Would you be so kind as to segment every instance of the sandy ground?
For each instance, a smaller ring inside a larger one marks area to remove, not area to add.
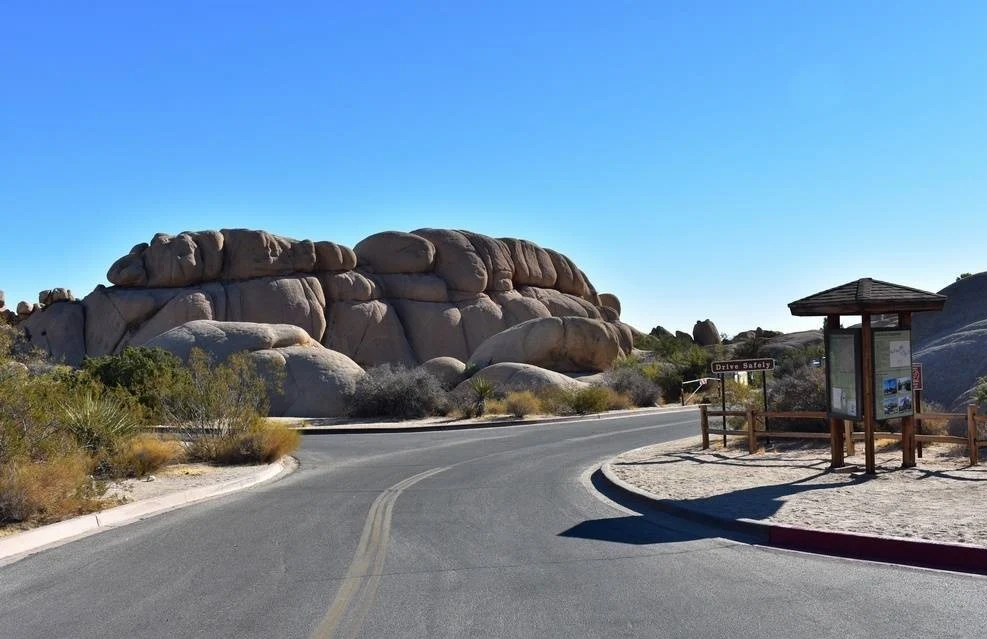
[[[617,476],[664,499],[719,516],[750,519],[814,528],[987,546],[987,465],[970,467],[961,450],[951,456],[949,446],[927,447],[916,468],[900,470],[901,453],[895,448],[877,450],[878,474],[872,478],[860,473],[828,473],[829,448],[803,448],[796,444],[784,450],[771,450],[751,456],[742,448],[723,448],[718,444],[702,452],[698,436],[623,453],[615,461],[612,467]],[[857,445],[857,456],[847,458],[848,463],[863,466],[863,444]]]

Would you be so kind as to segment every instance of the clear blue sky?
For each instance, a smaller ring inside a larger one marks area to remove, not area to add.
[[[83,295],[104,279],[111,262],[154,233],[227,227],[262,228],[290,236],[352,244],[375,231],[428,226],[466,228],[495,236],[524,237],[569,254],[602,291],[613,291],[623,300],[624,319],[646,331],[656,324],[681,330],[708,316],[728,334],[756,326],[792,330],[821,323],[789,317],[787,302],[864,275],[938,291],[962,272],[987,270],[987,2],[512,2],[154,2],[14,2],[0,4],[0,283],[10,305],[59,284]]]

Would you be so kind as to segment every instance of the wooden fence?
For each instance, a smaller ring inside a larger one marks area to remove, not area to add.
[[[750,408],[742,411],[732,410],[710,410],[708,405],[700,405],[700,421],[703,450],[710,447],[710,435],[722,435],[726,444],[726,437],[743,437],[747,439],[748,450],[753,453],[759,449],[758,439],[821,439],[830,440],[830,432],[767,431],[764,426],[765,419],[810,420],[827,420],[827,414],[823,411],[763,411]],[[987,446],[987,438],[978,438],[978,425],[987,423],[987,415],[979,415],[975,405],[969,405],[966,413],[915,413],[914,417],[920,429],[923,421],[965,419],[968,433],[964,436],[915,434],[915,441],[921,457],[921,443],[952,443],[966,446],[971,465],[979,464],[979,446]],[[848,456],[854,454],[855,442],[865,440],[864,432],[854,432],[854,421],[844,421],[844,433],[845,451]],[[744,425],[741,429],[710,428],[710,418],[720,418],[739,417],[744,418]],[[875,431],[874,439],[901,440],[902,434],[885,431]]]

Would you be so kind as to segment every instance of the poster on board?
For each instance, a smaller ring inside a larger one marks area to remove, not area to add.
[[[911,350],[911,330],[892,329],[894,330],[875,329],[873,340],[875,408],[875,417],[878,421],[910,416],[914,414],[914,404]]]
[[[860,365],[860,351],[861,337],[859,329],[834,329],[826,332],[825,346],[826,350],[826,367],[828,416],[833,417],[854,420],[862,419],[862,389]]]

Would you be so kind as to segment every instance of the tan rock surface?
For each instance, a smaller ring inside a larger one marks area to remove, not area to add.
[[[397,273],[418,273],[431,271],[435,258],[435,247],[425,238],[415,234],[393,231],[386,231],[369,236],[357,244],[354,249],[359,264],[368,266],[376,273],[384,274]]]

